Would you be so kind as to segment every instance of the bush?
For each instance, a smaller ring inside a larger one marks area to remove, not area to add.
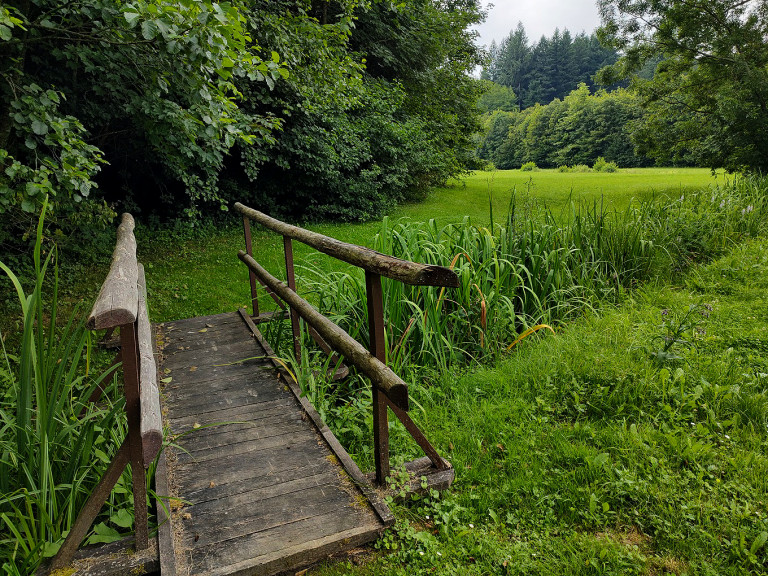
[[[557,167],[558,172],[565,173],[572,172],[573,170],[570,166],[566,165],[561,165]]]
[[[576,165],[571,168],[571,172],[582,173],[587,173],[592,172],[592,169],[588,166],[584,164],[580,164]]]
[[[522,171],[534,171],[538,170],[538,167],[535,162],[531,161],[530,161],[523,164],[520,169]]]
[[[606,172],[610,173],[618,171],[618,165],[613,162],[607,162],[603,156],[598,157],[593,166],[593,170],[596,172]]]

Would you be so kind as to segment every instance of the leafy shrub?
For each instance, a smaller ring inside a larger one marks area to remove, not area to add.
[[[531,161],[530,161],[523,164],[520,169],[522,171],[533,171],[538,170],[538,168],[535,162]]]
[[[618,165],[613,162],[607,162],[604,157],[600,156],[595,162],[592,167],[595,172],[605,172],[610,173],[618,171]]]
[[[572,172],[573,170],[570,166],[566,165],[561,165],[556,169],[561,173],[565,173]]]
[[[592,169],[588,166],[584,164],[577,164],[579,165],[574,165],[571,170],[572,172],[579,173],[587,173],[592,172]]]

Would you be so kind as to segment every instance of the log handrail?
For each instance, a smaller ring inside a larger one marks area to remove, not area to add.
[[[138,264],[138,275],[139,296],[138,305],[137,332],[140,374],[139,378],[140,386],[140,414],[141,418],[140,431],[143,450],[143,460],[145,468],[149,467],[156,457],[162,446],[163,437],[156,364],[154,358],[151,333],[151,327],[146,304],[146,285],[143,264]]]
[[[325,254],[373,273],[411,285],[451,287],[458,287],[459,283],[458,276],[447,267],[416,263],[380,253],[369,248],[343,242],[330,237],[282,222],[254,209],[237,202],[234,206],[239,213],[286,237],[297,240]]]
[[[146,303],[146,281],[143,267],[137,260],[133,217],[127,213],[122,215],[111,266],[87,321],[87,327],[92,330],[119,328],[121,345],[119,359],[122,363],[126,415],[128,422],[128,433],[120,448],[79,514],[64,542],[49,566],[51,573],[70,564],[78,547],[87,533],[126,466],[131,465],[133,485],[135,541],[137,550],[148,548],[148,513],[146,507],[146,471],[161,449],[163,438],[156,365],[154,359],[150,324]]]
[[[374,455],[377,483],[382,487],[390,473],[389,452],[388,408],[392,409],[438,471],[451,467],[438,453],[407,413],[409,402],[407,385],[386,364],[386,356],[382,276],[411,285],[428,286],[459,287],[458,275],[448,268],[417,263],[382,254],[371,249],[347,243],[279,221],[238,202],[234,207],[243,217],[246,251],[239,251],[238,256],[248,268],[254,322],[264,321],[274,316],[269,313],[260,314],[256,282],[261,283],[272,298],[283,308],[285,302],[289,306],[295,356],[297,360],[301,357],[301,332],[299,317],[303,318],[307,325],[309,335],[328,353],[331,347],[372,381]],[[292,240],[297,240],[332,257],[363,269],[365,273],[370,350],[366,349],[341,328],[312,307],[308,302],[297,295]],[[283,236],[287,284],[272,276],[254,260],[250,224],[251,219]]]
[[[135,322],[137,317],[138,303],[138,265],[136,253],[136,241],[133,234],[134,226],[134,219],[130,214],[124,213],[120,224],[117,230],[117,238],[110,269],[97,298],[87,321],[87,327],[92,330],[107,329]]]
[[[346,361],[353,365],[370,379],[387,397],[395,405],[406,412],[409,408],[407,384],[388,367],[340,327],[324,316],[285,284],[270,274],[250,256],[240,249],[237,257],[270,289],[281,298],[305,320],[335,350],[343,355]]]

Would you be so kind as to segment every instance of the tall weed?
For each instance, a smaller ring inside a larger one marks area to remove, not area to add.
[[[440,373],[457,364],[464,365],[491,360],[528,328],[543,323],[560,324],[619,296],[654,276],[673,276],[692,262],[715,256],[737,241],[764,232],[766,225],[766,179],[740,177],[729,183],[673,199],[662,197],[632,205],[624,211],[610,210],[600,202],[582,203],[571,201],[559,216],[540,205],[512,194],[505,221],[490,227],[476,226],[467,216],[461,223],[440,227],[433,219],[425,223],[384,219],[373,245],[376,250],[408,260],[451,267],[459,277],[458,289],[411,286],[385,280],[383,284],[388,363],[397,371],[433,369]],[[326,272],[316,268],[309,270],[309,285],[321,310],[363,343],[368,337],[363,274]]]
[[[18,354],[11,354],[3,344],[0,373],[3,394],[0,398],[0,555],[4,570],[24,574],[33,572],[44,557],[54,555],[111,456],[117,443],[110,442],[110,437],[124,430],[122,402],[117,400],[117,384],[112,369],[97,375],[91,374],[91,345],[90,336],[76,309],[63,327],[58,326],[58,267],[55,250],[48,253],[44,260],[41,248],[45,208],[39,222],[34,253],[35,282],[31,292],[26,294],[19,278],[1,261],[0,266],[15,287],[23,317],[23,328]],[[96,407],[88,401],[98,386],[106,388],[101,405]],[[44,288],[50,298],[44,302]],[[45,277],[52,272],[53,278],[49,281]]]

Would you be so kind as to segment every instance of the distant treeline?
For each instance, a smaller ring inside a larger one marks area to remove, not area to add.
[[[557,98],[563,98],[583,82],[591,89],[595,88],[594,75],[600,69],[617,61],[619,56],[614,50],[603,47],[594,33],[588,35],[581,33],[573,37],[569,31],[556,29],[551,37],[542,36],[538,42],[531,43],[521,22],[499,45],[492,41],[489,50],[490,61],[482,73],[482,78],[513,89],[520,107],[526,108],[536,104],[546,104]]]
[[[600,156],[623,167],[639,167],[651,165],[655,162],[636,150],[633,132],[644,114],[639,97],[624,88],[611,91],[600,90],[593,94],[585,83],[562,99],[556,99],[546,105],[537,104],[521,111],[505,111],[500,108],[485,115],[485,132],[479,143],[478,154],[481,159],[492,162],[498,169],[516,169],[526,162],[535,162],[537,166],[545,168],[566,165],[592,165]],[[496,87],[487,93],[486,99],[496,94],[499,100],[500,89]]]

